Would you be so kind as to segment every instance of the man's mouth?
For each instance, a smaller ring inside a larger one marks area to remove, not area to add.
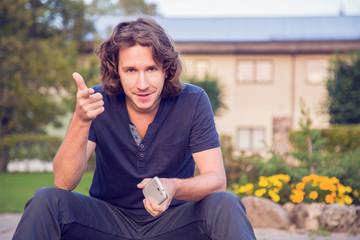
[[[136,95],[140,96],[147,96],[151,94],[152,93],[141,93]]]
[[[137,93],[136,95],[140,100],[144,101],[148,100],[152,93]]]

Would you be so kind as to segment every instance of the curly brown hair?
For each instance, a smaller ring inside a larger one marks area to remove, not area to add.
[[[118,69],[119,56],[119,52],[122,49],[134,46],[138,44],[142,46],[150,47],[155,63],[165,71],[165,75],[166,77],[162,94],[162,98],[179,95],[184,86],[180,80],[182,68],[179,52],[176,51],[170,38],[165,32],[163,28],[154,20],[147,18],[140,18],[134,21],[128,21],[120,23],[116,26],[111,36],[100,45],[95,51],[101,62],[100,69],[100,76],[105,92],[112,95],[124,93],[120,80]]]

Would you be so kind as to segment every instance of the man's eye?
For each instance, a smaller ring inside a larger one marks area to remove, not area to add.
[[[126,70],[126,72],[131,73],[135,72],[135,69],[131,68],[130,68]]]
[[[155,67],[151,67],[147,70],[151,72],[158,70],[157,69],[156,67]]]

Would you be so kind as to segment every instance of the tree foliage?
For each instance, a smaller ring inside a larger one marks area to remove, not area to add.
[[[158,15],[156,8],[156,4],[148,4],[143,0],[117,0],[115,1],[111,0],[93,0],[89,5],[89,14],[97,14],[102,15],[111,14],[116,15],[114,14],[125,15],[144,14],[153,16]]]
[[[67,108],[65,100],[67,91],[75,88],[71,75],[77,64],[77,56],[82,44],[84,34],[91,29],[91,24],[85,20],[85,6],[82,1],[66,0],[5,0],[0,2],[0,97],[0,138],[19,133],[43,133],[43,127],[51,123],[56,126],[61,124],[57,120],[60,115],[66,114]],[[2,169],[7,161],[4,154],[0,154],[0,165]]]
[[[323,166],[327,166],[328,161],[330,161],[331,155],[326,152],[325,146],[328,142],[328,139],[323,137],[320,130],[311,128],[312,122],[310,115],[310,111],[304,104],[303,100],[301,100],[301,117],[299,121],[300,131],[290,133],[290,141],[295,149],[291,152],[293,156],[300,161],[300,165],[308,169],[312,173],[317,173],[318,169]]]
[[[38,159],[50,161],[56,153],[62,141],[62,139],[58,137],[45,135],[46,134],[33,134],[13,134],[6,137],[0,139],[0,155],[6,155],[10,159],[24,160],[25,159]],[[46,149],[46,151],[43,150]]]
[[[327,82],[327,88],[329,97],[328,110],[330,117],[330,124],[356,124],[360,123],[360,52],[355,52],[344,56],[337,55],[331,62],[329,78]]]

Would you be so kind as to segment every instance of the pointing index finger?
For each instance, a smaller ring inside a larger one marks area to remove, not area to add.
[[[79,73],[75,72],[72,75],[73,77],[76,82],[78,89],[78,91],[86,90],[87,88],[87,87],[82,76]]]

